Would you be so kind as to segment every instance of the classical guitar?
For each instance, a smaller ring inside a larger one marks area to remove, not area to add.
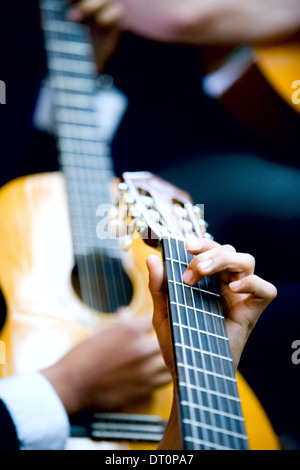
[[[92,46],[87,26],[70,23],[66,18],[68,2],[61,0],[43,0],[41,4],[42,22],[45,40],[54,115],[54,125],[62,172],[37,175],[12,182],[1,190],[0,199],[1,263],[0,283],[8,305],[8,316],[3,335],[7,351],[7,365],[2,367],[2,375],[45,367],[50,364],[76,343],[116,320],[114,314],[120,306],[129,306],[133,316],[148,312],[152,315],[152,302],[148,288],[147,267],[141,262],[148,253],[138,241],[130,254],[124,254],[120,249],[118,240],[107,232],[105,222],[112,199],[114,176],[109,147],[98,124],[95,106],[98,76],[95,69]],[[71,433],[85,435],[102,445],[109,440],[109,448],[155,448],[162,435],[170,409],[172,386],[159,389],[150,399],[133,405],[123,414],[95,414],[75,417]]]
[[[249,449],[249,442],[242,410],[247,408],[248,396],[242,395],[242,405],[240,395],[244,391],[239,387],[231,356],[224,318],[222,311],[217,281],[214,276],[207,276],[193,288],[185,285],[182,280],[182,275],[192,257],[185,249],[185,240],[193,237],[200,238],[208,236],[204,219],[200,208],[194,205],[187,194],[165,181],[147,172],[124,173],[124,183],[120,200],[120,212],[126,220],[129,228],[126,238],[131,237],[138,232],[147,244],[160,247],[165,265],[170,324],[173,342],[173,351],[176,365],[179,409],[183,450],[198,450]],[[127,210],[133,205],[135,209],[135,217],[130,217],[124,208],[124,193],[131,195],[131,201]]]
[[[294,140],[299,125],[300,101],[300,34],[297,33],[286,38],[255,46],[244,44],[234,49],[209,48],[204,58],[208,72],[204,79],[204,90],[213,98],[219,100],[230,112],[234,116],[263,141],[269,144],[280,144],[285,145]]]
[[[84,26],[70,23],[65,19],[66,2],[62,0],[44,0],[42,6],[46,48],[48,53],[50,79],[53,92],[54,112],[57,140],[62,168],[62,173],[37,175],[11,182],[0,191],[0,282],[8,307],[7,321],[1,338],[6,344],[6,365],[1,366],[1,376],[48,366],[75,344],[114,320],[114,312],[119,305],[129,304],[134,315],[152,310],[152,301],[147,289],[148,277],[144,259],[153,250],[144,245],[140,239],[134,240],[130,253],[122,253],[116,240],[108,236],[100,239],[95,232],[103,214],[96,209],[110,205],[110,185],[114,180],[109,148],[97,126],[94,105],[94,98],[97,79],[88,31]],[[162,419],[166,420],[169,414],[172,390],[168,387],[155,393],[152,400],[139,407],[133,406],[127,414],[83,417],[74,424],[88,430],[88,437],[106,444],[109,439],[109,448],[154,448],[163,431]],[[252,448],[273,448],[277,445],[263,411],[247,384],[239,376],[239,387],[247,396],[247,427],[252,440]]]

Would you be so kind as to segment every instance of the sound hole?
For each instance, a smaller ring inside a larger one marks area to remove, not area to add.
[[[120,259],[112,258],[100,253],[94,253],[96,254],[84,255],[77,257],[77,262],[72,273],[72,282],[74,290],[84,303],[93,309],[103,313],[114,313],[120,307],[129,305],[133,295],[133,291],[131,282],[128,276],[124,270]]]

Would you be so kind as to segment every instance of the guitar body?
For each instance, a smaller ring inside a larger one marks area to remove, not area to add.
[[[208,93],[215,98],[241,123],[255,136],[268,145],[277,146],[288,148],[295,140],[299,126],[300,105],[299,100],[300,60],[300,36],[298,35],[273,43],[251,47],[245,46],[232,50],[215,49],[207,51],[207,67],[210,72],[208,76],[218,76],[218,81],[223,77],[228,86],[215,94],[215,87],[211,90],[209,84]],[[227,84],[228,76],[232,76]]]
[[[6,348],[6,365],[0,366],[1,376],[5,377],[16,373],[40,369],[52,364],[77,343],[87,338],[96,330],[104,328],[114,320],[112,315],[95,312],[85,305],[75,293],[72,286],[71,277],[74,262],[64,178],[61,173],[49,173],[16,180],[2,188],[0,194],[0,286],[6,300],[8,313],[1,338]],[[152,301],[148,288],[148,276],[144,258],[152,250],[139,241],[135,241],[131,255],[125,256],[125,268],[132,282],[134,293],[130,306],[134,316],[146,312],[152,313]],[[172,386],[161,389],[153,394],[153,399],[133,408],[127,412],[162,416],[163,420],[168,420],[172,398]],[[129,449],[154,449],[157,444],[130,444]],[[109,443],[107,448],[129,448],[125,443]],[[104,443],[99,443],[100,448],[106,448]],[[75,445],[81,447],[82,439]]]
[[[289,37],[284,41],[282,40],[275,44],[262,46],[254,50],[255,61],[257,65],[266,79],[279,96],[283,98],[289,106],[293,108],[297,113],[300,113],[300,103],[297,104],[292,98],[292,96],[295,90],[293,87],[294,82],[300,80],[300,35],[298,34],[291,38]]]
[[[1,376],[3,377],[24,371],[35,370],[53,363],[72,347],[92,334],[94,327],[103,328],[113,320],[113,316],[92,311],[76,296],[71,283],[71,275],[73,268],[73,255],[64,177],[59,173],[51,173],[22,178],[6,185],[0,192],[0,285],[6,300],[8,313],[1,340],[5,342],[6,350],[6,365],[0,366]],[[251,449],[278,449],[276,437],[266,416],[259,402],[242,377],[238,376],[238,383]],[[132,282],[134,295],[130,306],[134,315],[147,311],[152,315],[152,302],[148,289],[148,275],[144,257],[154,251],[139,239],[134,241],[130,254],[125,262],[125,267]],[[172,387],[165,387],[154,394],[152,401],[128,411],[158,415],[167,420],[169,415],[172,399]],[[133,449],[151,450],[157,446],[141,444],[102,443],[98,444],[100,448]],[[75,445],[80,448],[81,441]]]

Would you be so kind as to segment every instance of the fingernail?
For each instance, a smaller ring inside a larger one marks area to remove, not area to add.
[[[194,275],[192,270],[188,269],[183,275],[183,281],[188,284],[192,283]]]
[[[229,284],[230,289],[235,290],[236,288],[237,290],[240,285],[241,285],[241,281],[239,280],[234,282],[233,282]]]
[[[194,241],[196,240],[187,240],[186,243],[186,249],[194,250],[195,249],[199,249],[200,241],[201,240]]]
[[[206,270],[212,265],[213,261],[212,259],[208,259],[204,261],[199,263],[197,266],[197,268],[199,268],[202,272],[202,270]]]

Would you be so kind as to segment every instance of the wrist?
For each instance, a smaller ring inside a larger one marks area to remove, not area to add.
[[[49,382],[52,386],[56,392],[65,409],[67,414],[69,417],[75,414],[80,411],[81,407],[80,402],[80,390],[71,374],[68,374],[67,369],[66,371],[60,362],[48,368],[40,371],[40,372]]]

